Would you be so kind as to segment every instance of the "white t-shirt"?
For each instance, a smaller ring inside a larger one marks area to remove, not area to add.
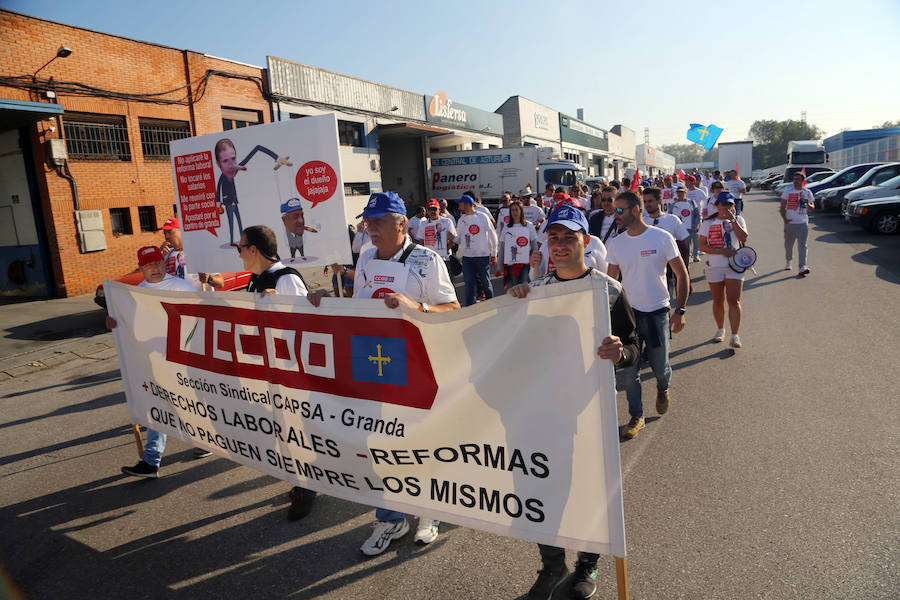
[[[462,256],[469,257],[496,256],[498,242],[496,233],[489,219],[483,214],[477,211],[472,215],[461,215],[458,221],[457,228],[459,234],[458,241]]]
[[[659,217],[655,217],[645,216],[644,220],[649,225],[661,228],[673,235],[676,240],[683,240],[689,238],[689,232],[685,226],[677,216],[671,214],[661,213]]]
[[[545,214],[542,208],[532,205],[524,206],[523,209],[525,219],[535,225],[539,224],[539,223],[545,219]]]
[[[440,211],[439,216],[444,217],[449,219],[456,225],[457,221],[455,217],[448,211],[449,212],[441,212]]]
[[[496,223],[496,230],[499,237],[502,233],[504,228],[508,225],[509,221],[509,207],[505,208],[501,208],[498,212],[498,215]]]
[[[537,234],[533,225],[526,221],[525,226],[517,224],[512,226],[507,226],[499,237],[498,260],[503,264],[528,263],[528,257],[532,249],[537,247]],[[516,258],[513,260],[511,248],[516,248]]]
[[[434,251],[418,245],[409,255],[405,261],[408,271],[404,294],[413,301],[436,305],[457,301],[456,293],[443,259]],[[368,280],[366,272],[366,264],[376,257],[377,248],[372,247],[361,255],[357,264],[354,280],[354,298],[358,295],[358,290],[362,290]],[[407,239],[400,250],[388,260],[397,261],[410,243]]]
[[[145,280],[138,284],[139,287],[144,287],[150,289],[157,290],[196,292],[197,289],[190,281],[173,276],[167,273],[162,281],[155,283],[151,283]]]
[[[693,227],[693,215],[695,208],[697,208],[694,202],[688,199],[685,199],[680,201],[676,201],[672,206],[672,215],[678,218],[682,223],[686,230],[691,230]]]
[[[732,180],[725,181],[724,184],[726,190],[732,193],[733,196],[738,199],[742,198],[742,194],[746,192],[746,184],[742,180],[738,179],[730,179]]]
[[[691,201],[696,205],[698,211],[701,211],[706,204],[708,197],[708,192],[701,188],[697,187],[697,188],[686,190],[686,198]]]
[[[813,195],[808,188],[804,187],[799,190],[792,187],[782,193],[781,199],[786,202],[786,217],[791,224],[805,224],[809,222],[807,203],[812,203],[814,199]]]
[[[718,212],[718,208],[716,204],[716,196],[709,196],[706,200],[701,206],[701,218],[705,219],[707,216],[715,214]]]
[[[485,207],[484,206],[479,204],[475,204],[474,207],[476,211],[486,215],[489,219],[489,220],[493,221],[493,217],[489,210]]]
[[[275,289],[279,295],[298,296],[307,296],[308,291],[300,277],[293,274],[285,274],[278,278],[276,282]],[[266,272],[274,272],[285,268],[284,264],[278,261],[268,268]]]
[[[445,260],[449,257],[447,233],[456,238],[457,232],[455,225],[451,220],[445,217],[441,217],[435,220],[423,219],[420,221],[418,229],[414,236],[418,240],[425,246],[435,251]]]
[[[414,232],[418,231],[419,224],[428,218],[422,218],[414,216],[408,220],[408,232]]]
[[[633,236],[626,232],[607,242],[607,260],[610,265],[618,265],[622,275],[622,283],[629,301],[634,309],[644,312],[650,312],[670,306],[669,297],[666,281],[666,265],[668,261],[680,256],[674,237],[666,231],[657,227],[650,226],[641,235]]]
[[[699,235],[707,237],[707,245],[713,248],[721,249],[726,248],[738,249],[741,244],[734,233],[733,225],[717,217],[709,220],[702,223],[699,230]],[[707,254],[706,259],[710,267],[727,267],[729,263],[729,258],[723,255],[715,254]],[[736,219],[741,228],[747,231],[746,223],[742,216],[737,216]]]

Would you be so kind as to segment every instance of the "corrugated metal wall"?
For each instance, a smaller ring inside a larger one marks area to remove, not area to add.
[[[376,113],[382,113],[397,118],[406,118],[425,121],[425,96],[328,71],[314,67],[267,56],[271,92],[275,95],[290,99],[313,102],[341,107],[349,107]],[[396,106],[398,110],[390,111]]]

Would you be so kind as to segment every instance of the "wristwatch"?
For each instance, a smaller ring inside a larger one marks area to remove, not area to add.
[[[683,308],[676,308],[675,312],[681,315],[685,315],[686,311],[686,309],[682,307]]]
[[[429,313],[429,306],[427,303],[423,302],[421,302],[422,309],[424,313]]]

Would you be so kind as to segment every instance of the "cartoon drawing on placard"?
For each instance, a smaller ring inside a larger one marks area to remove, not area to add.
[[[282,166],[293,166],[289,160],[290,156],[280,157],[274,152],[258,144],[242,161],[237,162],[237,153],[233,142],[227,138],[222,138],[216,144],[214,148],[215,159],[221,173],[216,186],[216,199],[218,214],[227,213],[230,243],[221,247],[226,248],[235,247],[234,223],[237,219],[238,231],[238,237],[243,230],[243,226],[239,208],[238,198],[234,180],[238,172],[247,170],[247,164],[258,151],[270,156],[276,162],[272,169],[276,171]]]
[[[291,263],[310,262],[316,260],[316,257],[309,256],[305,256],[304,247],[304,233],[318,233],[318,229],[306,225],[304,211],[300,198],[293,197],[281,205],[281,217],[287,233],[291,258],[285,262]],[[299,251],[300,257],[295,256]]]

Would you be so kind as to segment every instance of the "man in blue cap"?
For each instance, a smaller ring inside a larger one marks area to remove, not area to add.
[[[465,283],[465,307],[476,303],[477,286],[481,287],[487,299],[493,298],[493,288],[490,279],[490,268],[496,265],[498,245],[497,235],[489,218],[476,210],[474,199],[468,195],[463,195],[458,202],[461,215],[457,223],[458,238],[462,257],[463,274]]]
[[[456,293],[443,259],[433,250],[413,243],[407,234],[408,222],[405,204],[396,193],[388,191],[371,195],[363,212],[358,216],[364,219],[368,234],[374,247],[362,252],[356,266],[353,297],[382,299],[389,308],[395,309],[401,306],[420,312],[441,312],[459,308]],[[404,513],[378,508],[373,532],[360,548],[364,555],[373,556],[383,553],[393,540],[402,538],[410,529]],[[438,536],[438,521],[420,515],[415,541],[420,544],[429,544]],[[314,306],[319,306],[322,297],[330,294],[322,290],[310,294],[309,299]]]
[[[589,239],[589,224],[582,211],[572,206],[563,205],[549,215],[546,223],[547,247],[555,269],[527,284],[520,284],[509,289],[508,294],[517,298],[525,298],[533,287],[586,278],[605,283],[608,287],[611,335],[603,339],[597,350],[597,355],[600,359],[611,360],[618,369],[634,365],[638,358],[638,342],[634,316],[621,284],[605,274],[585,264],[585,249]],[[566,589],[565,598],[590,598],[596,591],[598,553],[579,552],[573,576],[567,579],[568,571],[564,548],[538,544],[543,568],[526,596],[526,600],[549,600],[557,588],[564,585]]]
[[[302,258],[304,256],[303,241],[303,235],[306,229],[303,209],[299,198],[292,198],[281,205],[281,217],[288,235],[289,246],[292,260],[297,252],[298,250]]]

